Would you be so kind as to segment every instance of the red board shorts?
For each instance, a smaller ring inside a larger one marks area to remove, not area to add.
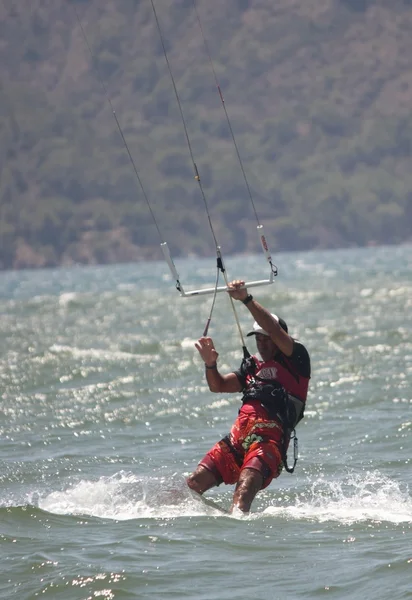
[[[279,476],[283,468],[282,451],[282,441],[283,433],[281,425],[276,421],[269,418],[268,413],[259,402],[253,401],[243,405],[229,435],[216,443],[200,462],[199,464],[213,473],[217,478],[219,483],[232,484],[236,483],[242,470],[248,468],[256,470],[262,474],[263,478],[262,489],[268,486],[274,478]]]

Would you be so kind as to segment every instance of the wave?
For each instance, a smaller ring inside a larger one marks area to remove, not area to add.
[[[81,480],[62,490],[45,493],[34,492],[27,500],[29,504],[49,513],[64,515],[82,515],[118,521],[149,518],[164,519],[181,517],[226,516],[233,492],[208,492],[203,499],[189,489],[182,474],[159,477],[141,477],[132,473],[122,471],[110,476],[103,476],[96,480]],[[293,493],[289,491],[283,495],[269,489],[257,498],[248,519],[256,519],[274,517],[292,521],[332,522],[346,524],[366,522],[373,523],[389,522],[395,524],[412,523],[412,500],[408,488],[378,472],[350,473],[343,479],[331,480],[321,477],[307,483],[304,491]],[[242,516],[238,513],[229,516],[236,519]],[[273,502],[267,507],[267,501]]]
[[[175,474],[170,477],[140,477],[131,473],[121,472],[108,477],[104,476],[97,481],[83,480],[63,491],[55,491],[42,498],[38,498],[38,507],[45,511],[57,514],[78,515],[87,515],[102,518],[122,520],[149,518],[167,518],[201,516],[217,516],[223,514],[216,506],[208,505],[197,495],[193,494],[187,486],[183,477]]]
[[[281,516],[286,518],[311,520],[320,522],[333,521],[348,524],[367,521],[371,522],[412,523],[412,499],[407,485],[403,485],[383,475],[377,471],[358,473],[350,473],[343,479],[330,481],[321,477],[314,481],[309,487],[308,491],[301,494],[296,498],[293,505],[285,506],[271,506],[264,509],[263,514]]]

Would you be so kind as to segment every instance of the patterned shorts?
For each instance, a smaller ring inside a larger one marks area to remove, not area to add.
[[[266,411],[259,403],[251,402],[242,407],[229,435],[218,442],[205,456],[199,463],[215,475],[219,483],[232,484],[236,483],[242,470],[248,468],[256,470],[262,474],[263,480],[262,490],[268,486],[274,478],[279,476],[283,468],[282,453],[282,429],[279,423],[269,418]]]

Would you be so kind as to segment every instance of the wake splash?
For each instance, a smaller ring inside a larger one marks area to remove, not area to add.
[[[63,491],[55,491],[42,498],[38,499],[37,504],[40,509],[54,514],[75,515],[85,515],[116,520],[124,520],[148,518],[169,518],[199,516],[223,516],[219,510],[206,504],[198,495],[193,493],[187,486],[183,477],[175,474],[169,477],[139,477],[131,473],[121,472],[108,477],[101,477],[98,481],[83,480]]]
[[[309,486],[308,491],[297,496],[292,506],[269,506],[261,514],[282,516],[288,519],[307,520],[322,522],[333,521],[345,524],[368,521],[373,523],[388,522],[397,524],[402,523],[412,523],[412,498],[409,492],[407,485],[403,486],[378,472],[378,471],[357,474],[351,473],[344,479],[333,481],[319,478]]]
[[[104,476],[96,481],[82,480],[61,491],[55,491],[38,497],[35,504],[41,509],[50,513],[68,515],[83,515],[116,520],[126,520],[150,518],[164,519],[182,517],[221,516],[225,515],[208,500],[214,497],[224,506],[232,492],[224,492],[224,503],[221,494],[217,496],[207,493],[204,500],[187,487],[184,477],[176,473],[167,477],[140,477],[132,473],[122,471],[111,476]],[[350,473],[343,479],[332,480],[321,477],[309,482],[305,491],[294,494],[288,490],[286,499],[273,489],[267,491],[260,501],[258,496],[247,519],[257,519],[272,516],[290,521],[301,520],[320,522],[337,522],[343,524],[351,524],[359,522],[379,523],[383,522],[412,524],[412,498],[407,487],[375,471],[373,472]],[[272,503],[263,509],[262,504],[266,500]],[[243,518],[234,513],[230,518]]]

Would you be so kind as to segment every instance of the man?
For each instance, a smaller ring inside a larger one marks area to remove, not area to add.
[[[211,391],[217,393],[230,393],[243,392],[242,406],[229,435],[222,439],[208,452],[186,482],[190,488],[200,494],[221,483],[236,484],[231,511],[236,507],[244,513],[249,512],[252,502],[258,491],[267,487],[273,479],[279,476],[282,469],[291,431],[302,416],[311,372],[309,355],[305,347],[290,336],[285,322],[269,312],[250,295],[241,280],[235,280],[228,286],[231,297],[243,303],[255,319],[253,330],[248,336],[254,335],[259,354],[244,360],[239,370],[223,375],[219,372],[217,362],[219,356],[210,337],[201,337],[195,345],[205,364],[207,382]]]

